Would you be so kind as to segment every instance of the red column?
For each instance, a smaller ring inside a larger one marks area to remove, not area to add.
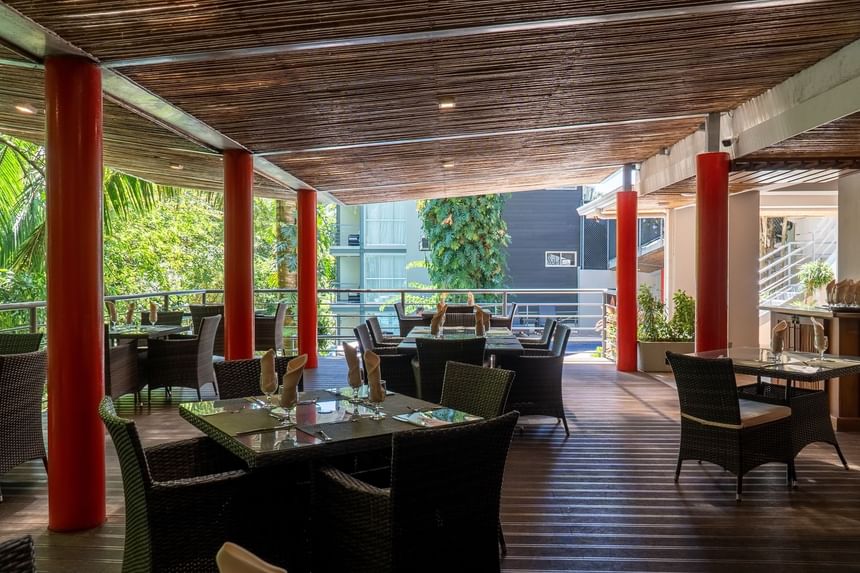
[[[88,59],[71,57],[48,57],[45,63],[47,182],[47,324],[48,378],[49,528],[56,531],[75,531],[99,526],[105,519],[105,445],[104,427],[98,415],[98,405],[104,393],[104,354],[102,256],[102,109],[101,75],[99,67]]]
[[[697,214],[696,253],[696,325],[695,348],[697,352],[727,348],[728,259],[728,184],[730,157],[726,152],[700,153],[697,157],[697,185],[696,206]]]
[[[637,283],[638,214],[637,210],[638,196],[632,189],[629,177],[625,177],[626,185],[616,194],[617,210],[616,241],[617,341],[617,357],[616,362],[618,371],[628,372],[637,371],[637,324],[638,324],[636,295]]]
[[[254,285],[253,262],[254,237],[253,216],[253,159],[249,152],[242,150],[227,150],[224,154],[224,245],[225,359],[232,360],[252,358],[254,349]]]
[[[318,328],[317,305],[317,206],[316,191],[308,189],[299,189],[297,193],[297,227],[298,243],[297,247],[298,325],[298,341],[299,353],[308,355],[307,369],[318,367],[317,344],[317,332]]]

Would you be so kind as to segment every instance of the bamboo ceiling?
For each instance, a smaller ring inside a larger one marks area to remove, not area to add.
[[[844,158],[860,158],[860,113],[856,113],[788,139],[776,145],[764,149],[743,158],[750,160],[790,160],[831,158],[835,159]]]
[[[220,155],[200,147],[164,128],[106,99],[104,103],[104,161],[108,166],[159,184],[219,192],[223,191],[223,168]],[[0,131],[36,143],[44,143],[43,70],[0,65]],[[287,189],[256,175],[255,194],[265,197],[284,197]],[[14,107],[22,104],[28,105],[38,112],[33,115],[21,114]],[[182,166],[181,171],[170,166]]]
[[[505,191],[598,182],[622,163],[639,162],[695,130],[706,112],[730,110],[860,37],[859,0],[822,0],[807,3],[696,16],[678,16],[416,41],[340,47],[226,59],[120,67],[119,72],[312,185],[348,203]],[[581,0],[576,2],[492,0],[419,0],[187,0],[5,0],[9,5],[106,63],[149,56],[169,56],[230,49],[242,50],[296,43],[689,6],[730,4],[729,0]],[[456,109],[440,113],[437,100],[445,95],[455,97]],[[678,116],[685,118],[626,125],[592,125]],[[422,141],[393,145],[398,139]]]

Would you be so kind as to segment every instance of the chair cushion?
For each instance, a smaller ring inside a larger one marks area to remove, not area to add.
[[[778,405],[755,401],[751,400],[739,399],[739,403],[741,419],[741,427],[746,428],[753,427],[786,418],[791,415],[791,410],[789,406]]]

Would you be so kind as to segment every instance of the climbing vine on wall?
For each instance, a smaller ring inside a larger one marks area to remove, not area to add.
[[[506,223],[502,216],[506,195],[498,194],[456,198],[424,200],[417,203],[423,228],[430,245],[430,257],[427,265],[431,281],[436,288],[464,288],[471,289],[504,287],[506,279],[506,247],[510,242]]]

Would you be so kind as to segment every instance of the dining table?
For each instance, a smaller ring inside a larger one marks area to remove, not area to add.
[[[455,340],[473,339],[478,337],[474,327],[443,327],[440,335],[433,335],[429,326],[415,326],[408,334],[396,347],[400,354],[417,354],[416,338],[429,338]],[[489,355],[496,354],[520,355],[525,350],[519,340],[510,329],[501,327],[490,327],[483,336],[486,340],[485,353]]]
[[[109,335],[111,339],[152,339],[165,338],[171,335],[183,333],[189,331],[191,327],[186,325],[132,324],[121,324],[110,328]]]

